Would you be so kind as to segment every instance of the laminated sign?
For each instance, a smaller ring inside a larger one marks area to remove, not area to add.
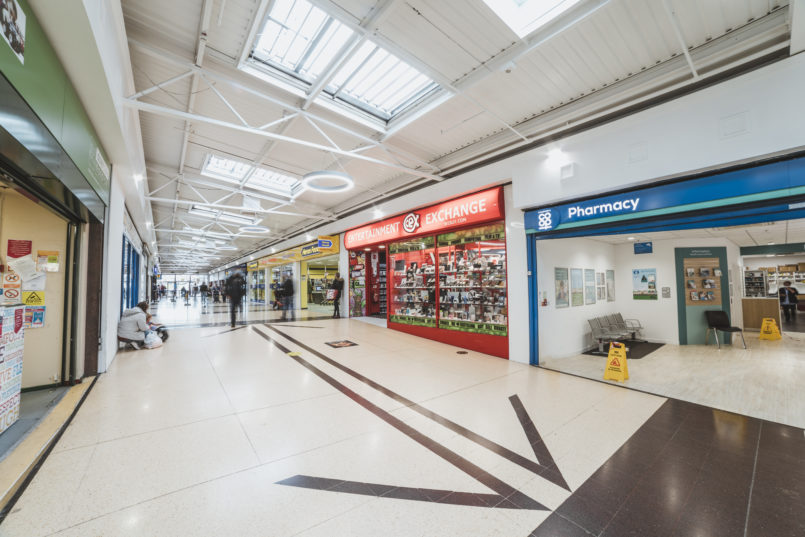
[[[624,344],[611,341],[608,355],[606,367],[603,379],[606,380],[625,381],[629,378],[626,354],[626,348]]]
[[[23,291],[22,296],[22,301],[25,305],[30,306],[45,306],[45,291]]]

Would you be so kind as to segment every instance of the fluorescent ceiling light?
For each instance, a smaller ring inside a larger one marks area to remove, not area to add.
[[[269,13],[252,53],[252,58],[279,66],[285,71],[309,83],[321,74],[354,32],[306,0],[276,0]]]
[[[229,222],[245,225],[256,225],[262,220],[258,218],[223,211],[219,211],[201,207],[197,205],[192,205],[188,211],[189,214]],[[216,232],[209,232],[211,235]],[[224,236],[222,233],[217,236]],[[229,235],[225,235],[225,237],[229,237]]]
[[[229,245],[222,245],[224,246],[219,246],[218,245],[217,250],[221,250],[232,251],[239,249],[235,246]]]
[[[354,181],[351,176],[345,173],[336,171],[326,171],[321,171],[311,172],[305,175],[302,182],[306,188],[317,192],[328,193],[339,193],[351,189],[354,185]]]
[[[270,231],[269,227],[264,226],[252,225],[247,226],[241,226],[239,229],[240,232],[245,233],[266,233]]]
[[[483,0],[492,11],[518,35],[521,39],[535,31],[560,15],[579,2],[581,0]]]

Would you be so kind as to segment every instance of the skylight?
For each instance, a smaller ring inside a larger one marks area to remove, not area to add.
[[[336,54],[356,35],[354,31],[307,0],[275,0],[255,41],[248,65],[274,77],[278,84],[282,85],[279,71],[292,78],[308,87],[312,86],[331,65],[339,61]],[[370,41],[366,41],[326,82],[324,94],[317,99],[334,98],[340,102],[387,121],[439,87],[433,80],[396,56]]]
[[[336,74],[326,89],[329,94],[341,98],[367,111],[388,119],[427,93],[437,88],[437,84],[432,80],[392,54],[371,42],[367,41]]]
[[[241,185],[260,191],[292,197],[301,184],[297,179],[271,170],[234,160],[223,158],[209,153],[201,170],[201,174],[234,184]]]
[[[522,39],[560,15],[579,2],[581,0],[482,0]]]
[[[310,3],[306,0],[277,0],[270,11],[262,31],[258,36],[256,45],[252,54],[254,58],[277,65],[309,82],[318,76],[334,58],[340,49],[353,34],[353,31]]]

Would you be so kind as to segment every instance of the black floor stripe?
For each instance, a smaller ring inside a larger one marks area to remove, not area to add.
[[[302,348],[333,366],[377,390],[387,396],[403,404],[407,407],[497,454],[513,463],[538,475],[565,489],[570,490],[560,471],[555,464],[544,465],[538,462],[531,460],[436,413],[368,378],[279,330],[272,326],[265,326]]]
[[[559,485],[568,490],[570,489],[566,481],[559,470],[550,452],[529,415],[518,395],[512,395],[509,399],[538,461],[544,466],[550,468],[556,468],[556,476]]]
[[[358,394],[295,353],[291,352],[268,335],[252,326],[252,329],[311,372],[372,413],[413,440],[494,491],[501,497],[501,502],[494,506],[517,509],[548,510],[545,506],[514,488],[453,451],[428,437],[404,422]]]
[[[478,507],[497,507],[513,509],[518,509],[519,507],[510,502],[500,495],[451,491],[438,489],[427,489],[411,487],[398,487],[380,484],[349,481],[301,475],[297,475],[276,483],[282,485],[378,497],[399,499]]]

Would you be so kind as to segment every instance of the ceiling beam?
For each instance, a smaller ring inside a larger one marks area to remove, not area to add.
[[[805,0],[790,0],[790,17],[791,37],[790,54],[793,55],[805,51]]]
[[[127,107],[167,117],[183,119],[188,121],[201,122],[221,127],[248,133],[275,140],[302,146],[321,151],[342,155],[353,159],[360,160],[413,175],[427,178],[442,182],[443,177],[363,155],[344,150],[340,150],[320,144],[309,141],[269,132],[198,114],[192,114],[164,106],[131,99],[123,99],[122,104]]]
[[[201,207],[208,207],[218,209],[236,210],[242,212],[249,212],[261,214],[273,214],[295,216],[330,221],[336,221],[335,217],[329,216],[305,214],[295,212],[281,211],[270,209],[245,209],[244,207],[190,200],[162,198],[147,196],[147,200],[159,203],[171,203],[188,206],[197,205]],[[171,227],[175,227],[173,224]]]

